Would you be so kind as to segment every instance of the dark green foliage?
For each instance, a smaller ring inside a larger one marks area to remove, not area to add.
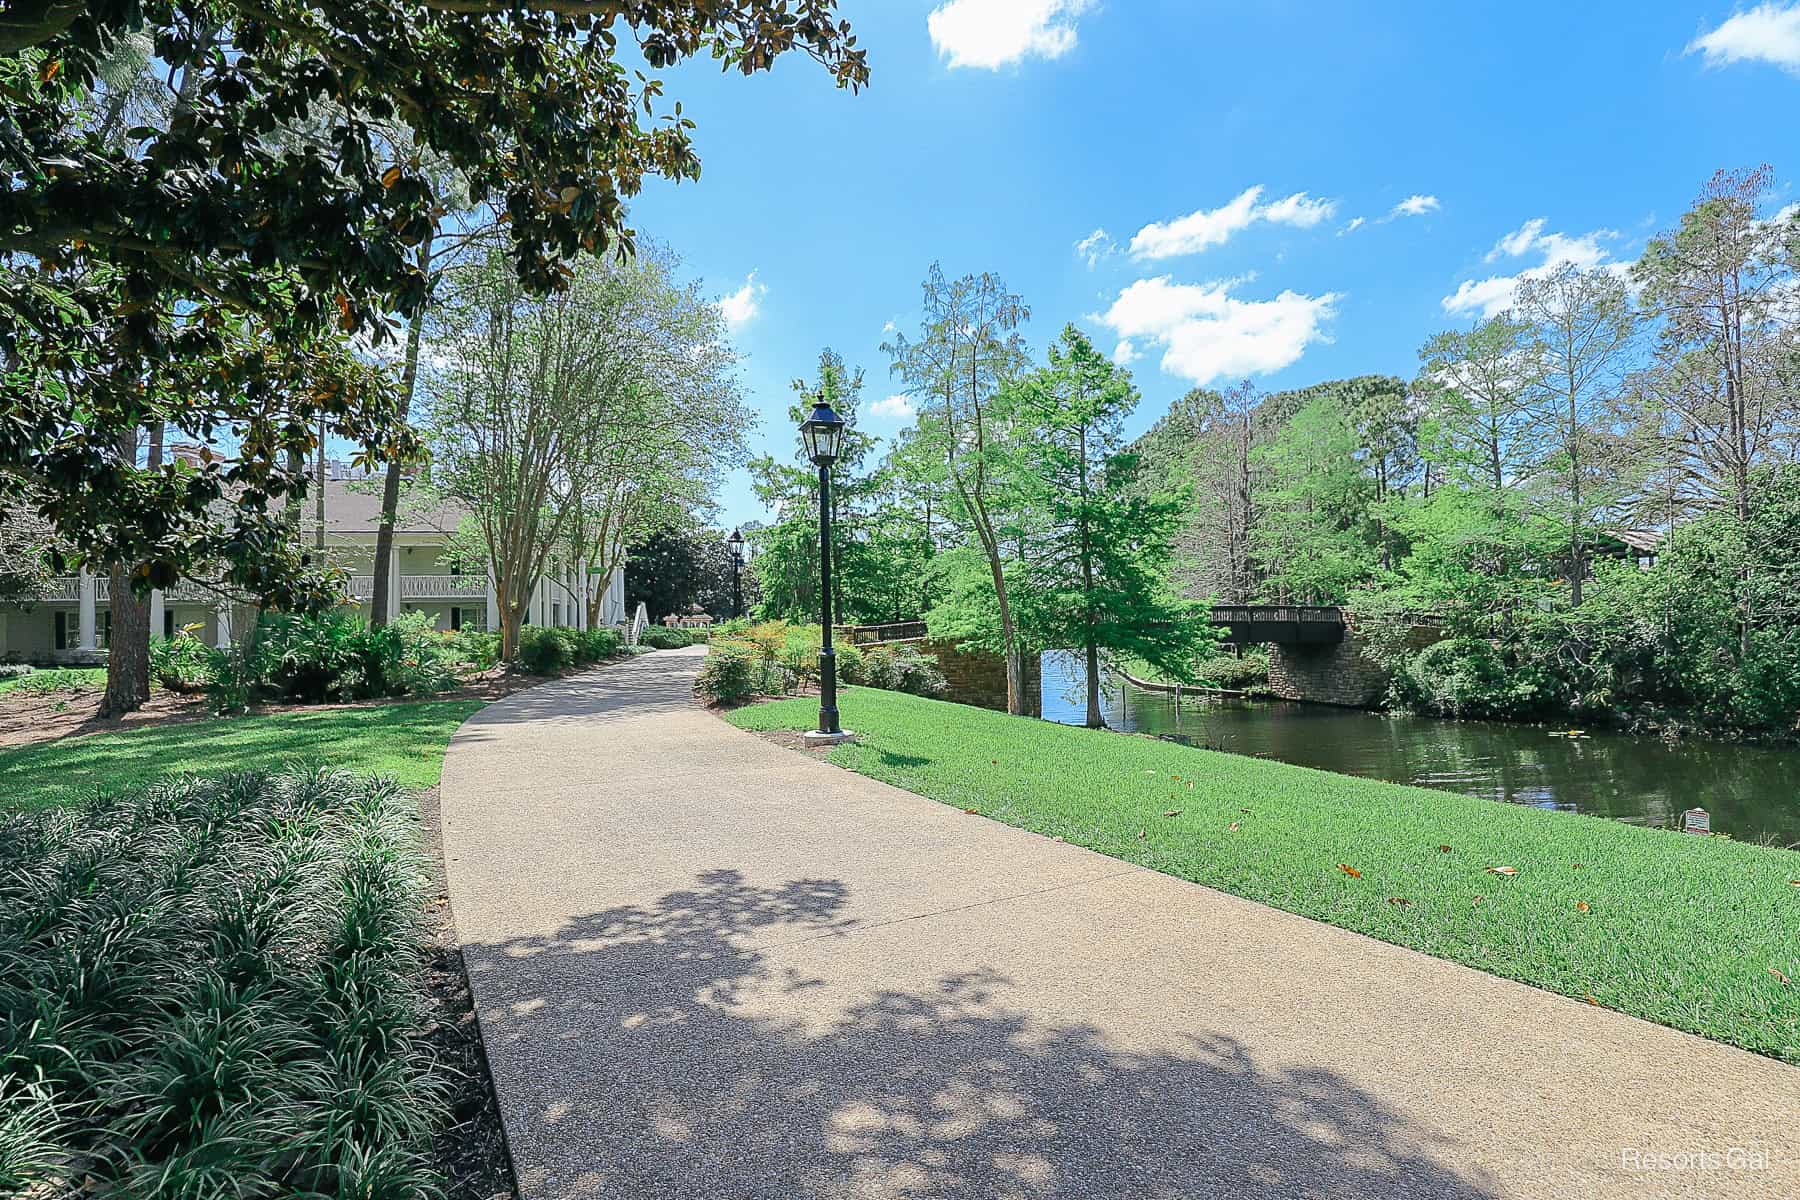
[[[947,682],[935,659],[921,653],[912,647],[902,644],[890,646],[880,645],[870,648],[863,656],[861,678],[847,681],[885,690],[899,691],[914,695],[931,698],[941,697],[947,689]]]
[[[627,550],[625,577],[627,611],[633,611],[643,602],[653,622],[668,616],[686,615],[694,605],[715,618],[732,616],[734,602],[732,562],[726,535],[718,530],[663,530]],[[747,566],[741,570],[747,610],[755,598],[755,575]]]
[[[621,651],[623,640],[618,631],[607,629],[580,631],[563,627],[528,626],[521,631],[519,655],[516,661],[521,668],[531,674],[547,675],[614,657]]]
[[[64,1189],[137,1196],[293,1195],[426,1197],[435,1193],[429,1154],[443,1090],[424,1039],[427,1016],[419,984],[421,896],[415,808],[395,784],[330,773],[267,775],[243,772],[209,780],[177,778],[136,794],[14,817],[0,823],[0,1193],[63,1194]]]
[[[1267,689],[1269,673],[1269,659],[1266,651],[1251,651],[1240,657],[1227,654],[1216,655],[1202,660],[1195,668],[1192,682],[1198,687],[1238,691],[1262,691]]]
[[[305,485],[286,458],[307,452],[321,416],[362,455],[389,462],[418,448],[393,391],[348,338],[391,339],[393,314],[417,317],[431,286],[414,251],[469,206],[504,215],[512,270],[537,293],[556,289],[570,260],[630,240],[625,204],[649,176],[691,180],[701,170],[688,119],[662,100],[663,86],[615,57],[621,36],[650,73],[704,53],[747,75],[796,49],[820,62],[840,86],[860,86],[869,76],[864,54],[830,0],[631,3],[627,8],[494,0],[443,6],[415,1],[154,5],[106,3],[10,5],[0,29],[0,87],[7,97],[0,214],[13,267],[0,273],[0,343],[8,368],[0,382],[0,494],[16,495],[24,479],[42,482],[38,506],[70,543],[99,562],[132,563],[137,585],[167,587],[180,575],[225,563],[236,585],[288,608],[329,604],[331,592],[282,533],[280,498]],[[113,98],[105,70],[131,36],[152,45],[154,89],[177,104],[141,124],[102,116]],[[150,421],[171,423],[188,440],[230,444],[233,458],[187,469],[143,470],[117,447]]]
[[[687,630],[653,625],[645,628],[641,636],[641,644],[654,650],[665,650],[685,648],[693,644],[693,637]]]
[[[188,691],[202,688],[213,680],[219,652],[190,632],[179,630],[173,638],[150,637],[149,660],[151,674],[162,686],[173,690]]]
[[[623,648],[623,636],[619,631],[608,628],[587,630],[581,634],[581,653],[583,661],[591,662],[604,660],[618,655]]]
[[[521,630],[517,663],[524,670],[532,674],[549,675],[576,666],[580,652],[579,634],[573,630],[557,627],[533,625]]]
[[[428,613],[405,613],[384,627],[372,627],[360,615],[337,608],[320,615],[264,614],[249,645],[223,651],[202,646],[186,635],[153,647],[153,663],[159,677],[202,683],[216,711],[237,712],[256,702],[318,703],[351,701],[387,696],[428,695],[455,683],[456,649],[437,632]]]
[[[758,693],[762,675],[755,654],[742,648],[726,646],[714,648],[710,651],[697,676],[695,686],[698,694],[712,704],[730,704],[741,703]]]
[[[497,665],[500,657],[500,637],[498,633],[469,629],[465,629],[447,635],[445,640],[451,654],[455,660],[476,671],[485,671]]]

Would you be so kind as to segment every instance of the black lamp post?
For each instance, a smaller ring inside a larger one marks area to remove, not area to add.
[[[743,561],[743,553],[744,539],[740,529],[735,529],[728,539],[733,563],[734,601],[733,618],[743,617],[743,609],[741,583],[741,568]]]
[[[831,467],[840,454],[846,424],[821,395],[808,419],[801,424],[800,430],[807,455],[819,470],[822,644],[820,654],[820,677],[821,701],[818,734],[821,740],[841,740],[842,733],[836,701],[836,674],[832,624],[831,533]]]

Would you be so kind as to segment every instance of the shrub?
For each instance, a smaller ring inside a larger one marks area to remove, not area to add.
[[[906,644],[873,645],[862,652],[861,681],[865,686],[887,690],[899,691],[930,698],[941,697],[947,689],[947,682],[935,659]]]
[[[576,631],[558,627],[534,625],[521,629],[516,660],[520,667],[531,674],[548,675],[564,670],[577,664],[581,650],[580,638]]]
[[[173,638],[151,637],[149,644],[149,658],[151,674],[164,687],[174,691],[198,691],[214,681],[222,652],[206,645],[196,633],[198,626],[190,626],[177,632]]]
[[[608,628],[589,629],[581,634],[582,658],[584,662],[597,662],[617,656],[621,651],[623,644],[623,636],[619,631]]]
[[[382,680],[389,694],[425,695],[444,690],[457,682],[456,667],[459,660],[454,648],[436,628],[435,619],[430,613],[414,611],[401,613],[382,631],[375,631],[374,649],[381,663]]]
[[[870,648],[863,654],[861,672],[863,685],[884,690],[900,690],[901,670],[895,647],[878,645]]]
[[[498,664],[500,652],[500,634],[468,629],[445,635],[445,644],[453,660],[475,671],[489,670]]]
[[[399,641],[371,629],[360,616],[338,609],[322,615],[263,614],[251,645],[243,654],[245,678],[253,697],[308,703],[362,699],[383,694],[386,690],[385,667],[399,655]]]
[[[845,643],[834,646],[838,677],[840,681],[850,684],[863,684],[864,666],[863,654],[860,648],[851,644]]]
[[[6,681],[20,678],[33,673],[34,669],[31,665],[20,663],[0,663],[0,681]]]
[[[696,678],[696,691],[706,700],[715,704],[740,703],[758,693],[763,682],[761,665],[755,656],[741,648],[720,646],[710,650]]]
[[[643,631],[641,638],[642,644],[656,650],[666,650],[686,648],[694,643],[690,633],[684,629],[659,626],[647,626]]]
[[[1201,661],[1196,669],[1194,682],[1199,687],[1229,690],[1256,691],[1268,687],[1269,659],[1266,651],[1248,652],[1241,658],[1231,655],[1217,655]]]
[[[1441,715],[1457,717],[1472,716],[1516,717],[1536,708],[1540,694],[1529,672],[1509,670],[1492,642],[1481,638],[1452,638],[1433,644],[1418,652],[1407,665],[1404,681],[1419,707]]]
[[[174,779],[140,794],[0,819],[0,1068],[11,1081],[0,1085],[0,1195],[428,1196],[437,1191],[429,1156],[445,1093],[427,1037],[430,1013],[421,990],[422,866],[416,846],[416,807],[392,784],[325,772],[280,776],[240,773],[212,780]]]
[[[940,697],[947,691],[948,683],[936,660],[908,646],[898,646],[895,655],[899,670],[899,678],[897,690],[921,697],[934,698]]]

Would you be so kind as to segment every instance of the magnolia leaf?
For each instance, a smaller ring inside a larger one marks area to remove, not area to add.
[[[1361,878],[1362,874],[1357,868],[1341,863],[1337,865],[1340,870],[1346,874],[1354,878]]]

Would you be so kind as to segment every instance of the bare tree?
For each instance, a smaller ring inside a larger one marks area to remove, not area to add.
[[[997,424],[996,402],[1004,386],[1028,360],[1019,327],[1029,319],[1029,307],[993,273],[971,274],[950,282],[934,263],[923,285],[923,320],[916,341],[898,333],[882,348],[920,407],[920,427],[943,462],[961,514],[976,537],[987,563],[997,604],[1007,671],[1009,713],[1026,712],[1022,651],[1012,609],[1005,570],[1006,549],[1002,518],[1004,474],[996,466],[1005,445],[1005,429]]]
[[[1535,360],[1534,405],[1551,450],[1540,471],[1546,514],[1564,529],[1571,604],[1580,606],[1595,532],[1607,515],[1616,513],[1632,485],[1623,475],[1625,461],[1619,454],[1619,401],[1637,331],[1637,319],[1623,280],[1604,270],[1585,271],[1568,264],[1541,276],[1525,278],[1518,287],[1514,313],[1530,327],[1530,351]]]

